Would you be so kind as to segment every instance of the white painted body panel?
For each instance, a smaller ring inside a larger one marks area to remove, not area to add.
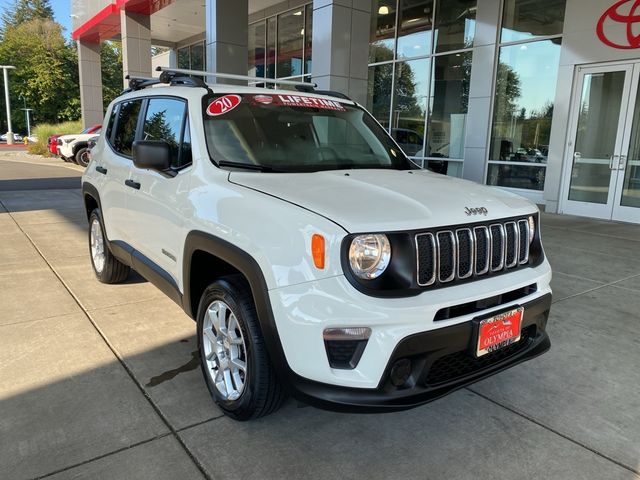
[[[375,388],[394,349],[405,336],[471,320],[472,315],[435,323],[434,315],[441,308],[480,299],[534,283],[538,285],[537,293],[518,301],[524,303],[550,292],[551,270],[546,259],[541,265],[460,285],[428,291],[417,296],[402,298],[374,298],[359,292],[344,277],[340,260],[341,242],[349,232],[374,232],[429,228],[446,225],[470,223],[534,213],[538,209],[527,200],[504,191],[422,171],[360,170],[294,174],[231,171],[217,168],[211,161],[206,147],[201,117],[203,89],[182,87],[146,89],[120,98],[165,94],[186,98],[189,103],[193,164],[172,178],[137,169],[130,160],[116,155],[101,136],[83,178],[99,188],[109,240],[124,240],[166,270],[175,280],[180,291],[184,292],[182,273],[183,247],[189,231],[202,231],[235,245],[255,259],[264,275],[279,335],[287,361],[293,371],[306,378],[329,384],[363,388]],[[372,335],[356,370],[337,370],[329,367],[322,337],[324,328],[338,326],[370,326]],[[316,232],[326,237],[326,268],[320,271],[314,267],[310,250],[311,238]],[[215,92],[265,92],[260,90],[218,85]],[[464,207],[488,209],[488,215],[468,216]],[[128,177],[142,184],[139,191],[123,186]],[[109,169],[106,176],[94,172],[97,164]],[[175,262],[161,252],[163,248],[175,256]]]
[[[418,229],[523,215],[535,212],[537,208],[528,200],[500,189],[480,185],[470,182],[425,171],[367,170],[333,171],[269,175],[258,175],[242,172],[233,172],[230,177],[232,181],[290,201],[320,214],[337,222],[350,232],[377,232]],[[488,216],[470,217],[464,212],[466,208],[486,207]]]
[[[73,158],[73,149],[75,145],[79,142],[86,142],[92,138],[98,136],[98,133],[93,133],[91,134],[79,134],[75,135],[71,134],[58,137],[58,140],[62,140],[62,145],[58,145],[58,150],[59,154],[67,158]],[[67,139],[74,139],[71,143],[66,143]]]
[[[288,363],[295,372],[303,377],[329,384],[361,388],[376,388],[393,351],[400,341],[410,335],[462,323],[495,310],[504,309],[507,304],[450,320],[434,322],[433,318],[438,310],[454,305],[477,300],[536,283],[538,288],[536,293],[518,300],[513,305],[526,303],[550,292],[551,269],[546,259],[540,266],[469,283],[424,292],[418,296],[402,298],[376,298],[360,293],[342,276],[271,290],[270,297],[279,335]],[[352,370],[331,369],[328,363],[322,333],[326,327],[367,326],[372,329],[372,334],[357,367]]]

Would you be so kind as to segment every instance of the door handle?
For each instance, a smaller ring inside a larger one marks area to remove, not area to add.
[[[98,173],[105,174],[106,176],[107,172],[107,169],[101,166],[96,166],[95,169]]]
[[[124,182],[126,186],[139,190],[141,186],[141,184],[130,179],[128,179]]]
[[[620,157],[618,165],[618,170],[624,170],[626,166],[627,155],[620,155]]]
[[[617,169],[617,165],[614,165],[614,159],[618,158],[620,156],[618,155],[611,155],[610,158],[609,166],[610,170],[614,170]]]

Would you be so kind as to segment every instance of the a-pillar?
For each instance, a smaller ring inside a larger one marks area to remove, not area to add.
[[[78,40],[78,52],[79,74],[81,110],[83,129],[102,122],[104,114],[103,109],[103,96],[101,72],[100,44]]]
[[[214,72],[247,75],[248,65],[248,0],[206,0],[206,70]],[[225,83],[220,79],[218,83]]]
[[[151,55],[151,42],[150,15],[130,12],[121,9],[121,28],[122,44],[123,66],[123,76],[140,77],[151,77],[152,64]],[[128,81],[124,80],[125,87],[128,87]]]
[[[371,0],[313,0],[313,47],[312,80],[322,89],[339,91],[346,94],[359,103],[366,104],[367,92],[369,38],[371,7]]]

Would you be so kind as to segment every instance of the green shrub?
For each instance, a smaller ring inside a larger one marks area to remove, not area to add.
[[[80,133],[83,129],[80,121],[71,121],[57,124],[38,124],[33,130],[32,134],[37,137],[37,142],[33,143],[30,143],[28,149],[29,153],[47,156],[51,155],[47,147],[47,141],[50,135],[63,135]]]

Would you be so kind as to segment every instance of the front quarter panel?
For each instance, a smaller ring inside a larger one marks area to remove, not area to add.
[[[193,174],[189,196],[194,213],[187,225],[187,231],[202,231],[231,243],[252,257],[260,266],[268,289],[282,287],[339,275],[342,273],[340,262],[340,244],[346,233],[341,227],[318,215],[295,205],[252,189],[232,184],[228,180],[229,172],[222,170],[207,162],[198,162]],[[325,269],[318,269],[314,266],[311,251],[311,238],[315,233],[325,237]],[[256,172],[256,176],[272,174]]]

